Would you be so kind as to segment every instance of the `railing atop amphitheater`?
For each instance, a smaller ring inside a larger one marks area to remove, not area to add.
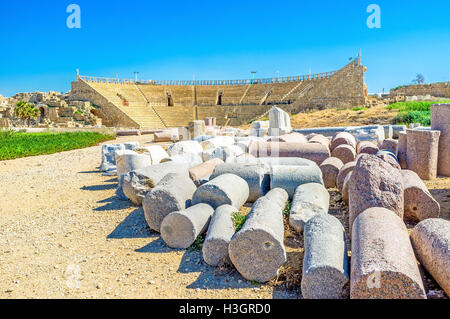
[[[261,84],[272,84],[279,83],[296,82],[328,78],[337,72],[332,70],[331,72],[327,72],[307,75],[270,78],[256,79],[234,80],[201,80],[197,81],[159,80],[158,81],[150,80],[138,81],[129,79],[109,78],[77,75],[77,79],[80,79],[86,82],[105,83],[128,84],[140,84],[159,85],[182,86],[210,86],[227,85],[234,86],[238,85]]]

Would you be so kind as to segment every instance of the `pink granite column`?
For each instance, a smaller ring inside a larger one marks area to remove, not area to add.
[[[428,180],[436,179],[437,173],[438,155],[439,145],[440,131],[430,130],[407,130],[407,168],[417,173],[421,179]]]
[[[431,130],[438,130],[441,132],[439,144],[438,167],[438,174],[445,176],[450,176],[450,104],[439,104],[431,106]]]

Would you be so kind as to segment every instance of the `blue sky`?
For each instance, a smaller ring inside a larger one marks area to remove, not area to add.
[[[142,0],[72,0],[10,1],[2,0],[0,4],[0,94],[7,96],[20,92],[57,90],[68,91],[79,67],[81,74],[114,77],[117,71],[120,78],[134,78],[133,71],[139,71],[142,79],[200,80],[251,78],[250,71],[257,70],[256,77],[275,77],[278,70],[281,76],[307,74],[310,68],[313,73],[337,70],[343,66],[362,49],[363,64],[367,66],[366,81],[370,92],[380,92],[383,88],[387,90],[398,85],[410,83],[417,73],[423,73],[427,82],[450,81],[450,0],[408,1],[399,0],[341,1],[265,0],[232,0],[222,1],[204,0],[164,1]],[[81,6],[81,29],[68,29],[66,8],[71,2]],[[369,29],[365,23],[369,15],[365,9],[373,2],[381,7],[381,29]]]

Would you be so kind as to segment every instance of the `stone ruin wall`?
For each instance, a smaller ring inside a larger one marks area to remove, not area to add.
[[[399,96],[421,96],[430,95],[434,97],[443,97],[450,98],[450,82],[440,82],[440,83],[412,85],[401,87],[397,89],[389,91],[392,97]]]

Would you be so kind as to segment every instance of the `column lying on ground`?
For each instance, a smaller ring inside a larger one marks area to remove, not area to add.
[[[230,145],[228,146],[221,146],[215,149],[214,150],[211,154],[212,159],[213,158],[219,158],[225,161],[231,158],[235,158],[238,156],[243,154],[245,152],[239,146],[235,145]]]
[[[282,213],[288,199],[287,193],[281,189],[273,189],[263,197],[257,200],[253,206],[242,229],[233,236],[229,246],[229,255],[232,262],[238,271],[245,279],[263,282],[268,281],[276,277],[279,269],[286,261],[286,253],[284,245],[284,234],[283,213]]]
[[[101,163],[100,170],[109,174],[107,175],[112,175],[116,173],[117,172],[116,165],[115,152],[117,151],[121,151],[125,150],[125,146],[122,144],[107,144],[102,146],[102,159]]]
[[[406,132],[399,132],[398,137],[398,146],[397,157],[400,165],[402,169],[406,169],[407,167],[407,159],[406,161],[407,155],[407,136]]]
[[[366,154],[362,154],[352,172],[352,175],[349,181],[349,222],[350,234],[354,220],[358,215],[367,209],[373,207],[380,207],[389,209],[396,213],[403,220],[404,208],[404,189],[402,176],[399,170],[393,167],[378,157]]]
[[[288,157],[260,157],[258,158],[257,159],[257,163],[264,164],[270,166],[278,165],[297,166],[314,166],[318,165],[314,162],[310,160],[302,158]]]
[[[159,145],[153,145],[149,146],[145,146],[136,148],[135,151],[140,154],[150,155],[151,159],[151,163],[152,165],[160,163],[162,159],[169,157],[169,156],[165,150]]]
[[[351,284],[351,299],[407,299],[426,299],[426,295],[414,253],[412,248],[407,229],[402,219],[393,212],[384,208],[375,207],[367,210],[360,214],[355,220],[352,235]]]
[[[329,148],[330,146],[330,139],[326,137],[325,136],[320,134],[317,134],[315,135],[309,139],[309,143],[316,143],[321,144]]]
[[[190,169],[191,168],[201,164],[203,161],[202,157],[198,154],[194,153],[182,153],[184,154],[180,154],[165,158],[161,160],[161,163],[170,162],[179,163],[188,165]]]
[[[350,171],[345,178],[344,181],[342,192],[342,198],[345,204],[349,205],[349,181],[351,177],[352,173],[352,171]]]
[[[348,173],[352,171],[356,165],[357,163],[355,160],[354,162],[350,162],[343,165],[339,172],[337,176],[336,183],[337,187],[340,192],[342,192],[345,179]]]
[[[431,130],[437,130],[441,131],[439,144],[438,167],[438,174],[445,176],[450,176],[450,104],[436,104],[430,106],[431,114]]]
[[[440,205],[433,197],[423,182],[417,174],[410,170],[401,170],[404,186],[404,217],[416,221],[421,221],[428,218],[435,218],[439,217],[440,211]]]
[[[269,166],[262,164],[233,164],[227,163],[216,166],[210,178],[213,179],[221,175],[226,174],[233,174],[239,176],[247,182],[249,189],[249,194],[247,202],[255,202],[259,198],[265,195],[270,189],[270,183]]]
[[[345,231],[341,223],[338,219],[331,215],[319,214],[310,219],[305,226],[304,237],[304,245],[305,251],[303,263],[303,273],[301,283],[302,296],[306,299],[346,299],[349,295],[349,283],[350,279],[348,259],[348,252],[345,240]]]
[[[417,173],[419,177],[425,180],[431,180],[437,178],[437,170],[439,143],[440,131],[430,130],[429,131],[423,130],[407,130],[407,168]]]
[[[218,136],[213,138],[202,142],[201,145],[203,150],[213,150],[221,146],[233,145],[235,143],[235,139],[233,137],[227,136]]]
[[[357,153],[360,154],[368,154],[375,155],[379,150],[378,146],[373,143],[369,141],[362,141],[357,144]]]
[[[335,157],[340,159],[344,164],[354,161],[356,156],[356,151],[354,147],[353,149],[353,146],[345,144],[338,145],[340,146],[335,147],[331,154],[332,157]]]
[[[271,189],[280,188],[284,189],[288,194],[290,199],[292,199],[296,190],[298,186],[309,183],[318,183],[323,185],[322,173],[320,169],[317,165],[313,166],[298,166],[278,165],[280,166],[273,165],[270,170],[270,181]]]
[[[388,150],[379,150],[381,151],[377,152],[376,156],[392,166],[393,167],[399,170],[401,170],[401,167],[396,156],[395,157],[394,153]]]
[[[122,189],[123,183],[124,175],[132,171],[149,166],[151,166],[151,160],[150,156],[143,154],[139,154],[133,151],[127,150],[123,151],[117,151],[115,154],[117,170],[118,179],[119,183],[116,192],[117,197],[123,200],[127,200],[128,199],[123,192],[123,187]]]
[[[450,296],[450,222],[444,219],[432,218],[423,221],[416,225],[411,234],[411,241],[417,257],[419,261],[424,267],[433,277],[443,290]]]
[[[324,184],[326,188],[332,188],[336,187],[337,174],[338,175],[340,170],[344,164],[339,158],[333,157],[329,157],[331,158],[326,159],[320,166],[322,173]]]
[[[183,210],[189,206],[193,195],[196,189],[195,185],[190,178],[172,173],[165,176],[145,197],[142,203],[146,220],[150,228],[159,232],[163,219],[169,214],[175,211]]]
[[[215,209],[220,206],[227,204],[235,207],[239,209],[247,200],[249,196],[249,188],[247,182],[239,176],[232,174],[223,174],[211,180],[207,183],[200,186],[195,192],[192,201],[193,205],[200,203],[207,203]]]
[[[351,134],[347,132],[338,132],[332,139],[330,148],[332,152],[336,147],[337,147],[341,145],[348,145],[352,147],[354,149],[356,149],[356,146],[357,142],[354,136]]]
[[[398,156],[398,145],[399,141],[398,140],[390,139],[385,139],[382,144],[381,146],[381,150],[388,150],[392,152],[395,156]]]
[[[218,266],[225,262],[229,262],[228,247],[232,237],[235,233],[235,229],[233,221],[233,214],[239,211],[236,208],[230,205],[222,205],[217,208],[212,216],[207,235],[203,244],[202,251],[203,258],[206,263],[212,266]]]
[[[194,181],[202,179],[204,177],[212,174],[216,166],[224,163],[221,159],[217,158],[212,159],[189,169],[189,174],[192,180]]]
[[[163,131],[154,133],[154,142],[171,142],[177,138],[177,137],[172,130],[165,130]]]
[[[161,236],[164,241],[169,247],[173,248],[186,249],[194,243],[197,237],[206,231],[208,227],[210,219],[214,212],[214,210],[211,206],[201,203],[182,210],[173,212],[165,217],[161,224]]]
[[[280,142],[299,143],[306,143],[308,142],[306,138],[303,134],[294,132],[291,133],[282,135],[270,137],[267,141],[270,142]]]
[[[330,196],[326,188],[322,184],[316,183],[309,183],[298,186],[293,197],[289,219],[289,224],[299,233],[303,232],[304,226],[311,218],[318,214],[328,214],[330,200]]]
[[[199,142],[193,141],[180,141],[169,146],[167,152],[169,156],[173,156],[186,153],[192,153],[199,154],[203,151],[202,147]]]
[[[296,157],[303,158],[311,160],[315,162],[319,165],[326,159],[330,157],[330,153],[329,149],[325,146],[321,144],[315,143],[292,143],[264,142],[252,142],[249,147],[249,153],[256,157]]]
[[[136,205],[140,206],[147,193],[159,183],[161,179],[171,172],[183,176],[188,177],[188,166],[184,164],[168,162],[167,163],[163,163],[145,167],[141,169],[135,170],[128,173],[123,177],[123,183],[122,188],[125,195],[130,200]]]

